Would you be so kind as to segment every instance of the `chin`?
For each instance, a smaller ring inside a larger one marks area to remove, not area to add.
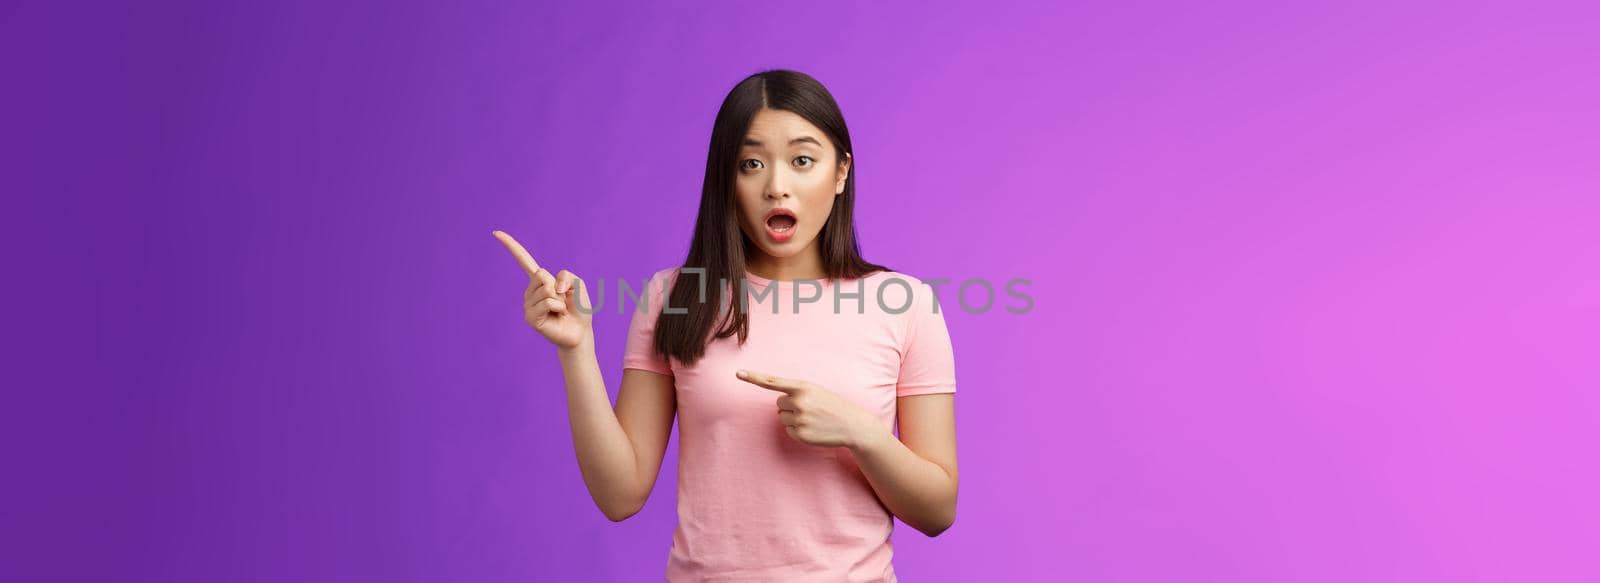
[[[814,242],[815,237],[808,239],[795,238],[778,245],[774,249],[774,244],[769,241],[763,241],[760,246],[762,250],[772,257],[781,259],[797,256]]]
[[[776,259],[786,259],[797,254],[798,249],[785,247],[781,249],[775,249],[769,246],[769,243],[763,242],[756,246],[762,253]]]

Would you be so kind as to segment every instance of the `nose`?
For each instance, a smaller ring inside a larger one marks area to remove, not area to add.
[[[766,199],[777,200],[790,197],[789,181],[784,170],[780,169],[770,173],[765,195]]]

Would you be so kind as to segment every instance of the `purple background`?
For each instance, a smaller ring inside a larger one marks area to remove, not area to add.
[[[1593,581],[1600,577],[1600,396],[1600,10],[1575,4],[1305,6],[1120,2],[967,7],[806,3],[652,6],[339,4],[86,6],[25,3],[2,8],[7,357],[0,579],[216,581],[658,581],[674,524],[675,448],[643,513],[613,525],[594,508],[577,473],[555,352],[520,320],[524,276],[488,231],[508,229],[546,263],[591,278],[640,280],[684,255],[716,106],[735,81],[765,67],[793,67],[818,77],[839,99],[855,138],[863,245],[868,258],[920,277],[1031,278],[1031,314],[949,312],[959,374],[960,512],[955,528],[932,540],[900,524],[895,565],[905,581]],[[597,320],[599,356],[614,396],[626,317],[609,310]]]

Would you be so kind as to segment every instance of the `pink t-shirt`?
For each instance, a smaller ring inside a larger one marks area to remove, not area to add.
[[[667,581],[896,581],[891,561],[893,520],[846,448],[810,446],[789,436],[778,415],[777,393],[735,378],[738,368],[813,382],[845,396],[893,428],[898,396],[956,392],[953,353],[943,314],[931,287],[914,277],[889,270],[853,280],[770,281],[749,273],[749,337],[741,347],[736,335],[709,343],[705,356],[691,367],[653,353],[653,333],[667,287],[679,278],[678,267],[657,271],[639,297],[648,307],[633,313],[626,342],[624,366],[674,376],[679,435],[677,524],[666,568]],[[700,276],[691,271],[683,279],[684,285],[697,286]],[[707,298],[716,299],[717,282],[707,282]],[[795,307],[796,301],[820,295],[820,300]]]

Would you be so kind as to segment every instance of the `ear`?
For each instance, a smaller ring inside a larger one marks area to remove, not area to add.
[[[851,154],[846,152],[840,165],[839,176],[836,182],[836,195],[842,194],[851,169],[853,158]]]

